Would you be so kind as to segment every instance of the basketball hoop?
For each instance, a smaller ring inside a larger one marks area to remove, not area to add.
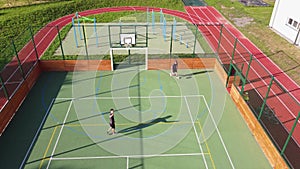
[[[120,34],[121,41],[121,45],[122,45],[126,48],[131,48],[134,43],[135,43],[135,39],[133,38],[135,38],[135,34]]]
[[[126,43],[124,44],[125,48],[131,48],[132,46],[132,44],[130,43]]]

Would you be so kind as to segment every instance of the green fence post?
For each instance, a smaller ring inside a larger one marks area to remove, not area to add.
[[[31,34],[31,38],[33,43],[36,56],[37,60],[39,60],[39,58],[36,46],[34,39],[33,31],[32,30],[31,26],[29,26],[30,34]]]
[[[242,81],[242,85],[240,93],[242,95],[244,93],[244,89],[246,81],[246,80],[243,76],[242,71],[243,73],[244,64],[244,62],[241,67],[241,69],[239,75],[241,79],[240,80]]]
[[[84,44],[85,44],[86,56],[87,60],[89,60],[88,51],[87,44],[86,40],[85,29],[84,25],[82,25],[83,32]]]
[[[172,37],[173,33],[173,23],[171,26],[171,35],[170,39],[171,37],[170,42],[170,57],[172,54],[172,46],[173,42],[172,44],[173,40],[173,35]]]
[[[293,126],[290,132],[284,145],[281,151],[281,155],[283,155],[289,141],[291,137],[298,122],[300,116],[300,112],[299,112],[297,117],[296,118]]]
[[[226,87],[228,87],[229,80],[232,68],[233,68],[232,65],[232,63],[230,63],[229,69],[227,74]],[[231,62],[232,62],[232,61],[231,60]]]
[[[243,72],[244,64],[243,62],[241,66],[241,72],[240,70],[241,74]]]
[[[21,62],[19,58],[17,50],[13,40],[12,38],[12,45],[17,59],[21,74],[24,80],[24,73],[22,67]]]
[[[241,79],[242,81],[242,87],[240,93],[242,95],[243,95],[246,82],[247,81],[243,78]],[[241,77],[242,77],[242,76],[241,75]]]
[[[234,45],[232,53],[232,62],[234,60],[234,56],[237,43],[238,40],[239,39],[235,38]]]
[[[64,50],[63,49],[62,40],[60,35],[60,31],[58,25],[56,27],[58,33],[58,37],[60,42],[61,52],[62,52],[63,60],[65,60]]]
[[[0,82],[3,88],[4,94],[7,99],[8,101],[9,99],[9,98],[7,90],[2,78],[2,76],[0,76]]]
[[[266,101],[268,97],[270,91],[274,78],[274,77],[273,75],[269,85],[266,95],[266,96],[263,102],[260,112],[258,117],[258,121],[259,121],[261,117],[265,107]]]
[[[252,53],[250,56],[250,61],[249,61],[247,70],[245,75],[245,79],[249,78],[248,77],[249,72],[250,70],[253,57]]]
[[[221,25],[220,34],[219,41],[218,41],[217,54],[219,54],[219,49],[221,44],[221,40],[223,28],[223,24]]]
[[[198,26],[196,25],[195,24],[196,30],[194,41],[193,55],[194,58],[195,56],[196,42],[197,38],[198,30]]]

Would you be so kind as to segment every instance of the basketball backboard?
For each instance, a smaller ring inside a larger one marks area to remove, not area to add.
[[[136,34],[132,33],[121,33],[120,36],[120,44],[123,45],[127,44],[131,45],[135,45],[136,43]]]

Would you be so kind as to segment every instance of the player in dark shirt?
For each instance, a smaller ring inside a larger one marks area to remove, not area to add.
[[[109,122],[110,127],[107,131],[108,134],[115,134],[115,126],[114,113],[114,109],[110,109],[109,120],[110,118],[110,124]],[[112,133],[110,133],[111,130]]]
[[[170,76],[174,76],[178,77],[177,68],[178,70],[178,63],[176,60],[173,65],[172,63]]]

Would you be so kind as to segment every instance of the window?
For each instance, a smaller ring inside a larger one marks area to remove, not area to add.
[[[293,27],[297,28],[298,22],[296,21],[293,22]]]
[[[299,29],[300,29],[300,25],[299,21],[297,21],[291,18],[288,18],[287,23],[286,25],[296,30]]]
[[[291,25],[293,21],[293,19],[289,18],[288,20],[288,24]]]

